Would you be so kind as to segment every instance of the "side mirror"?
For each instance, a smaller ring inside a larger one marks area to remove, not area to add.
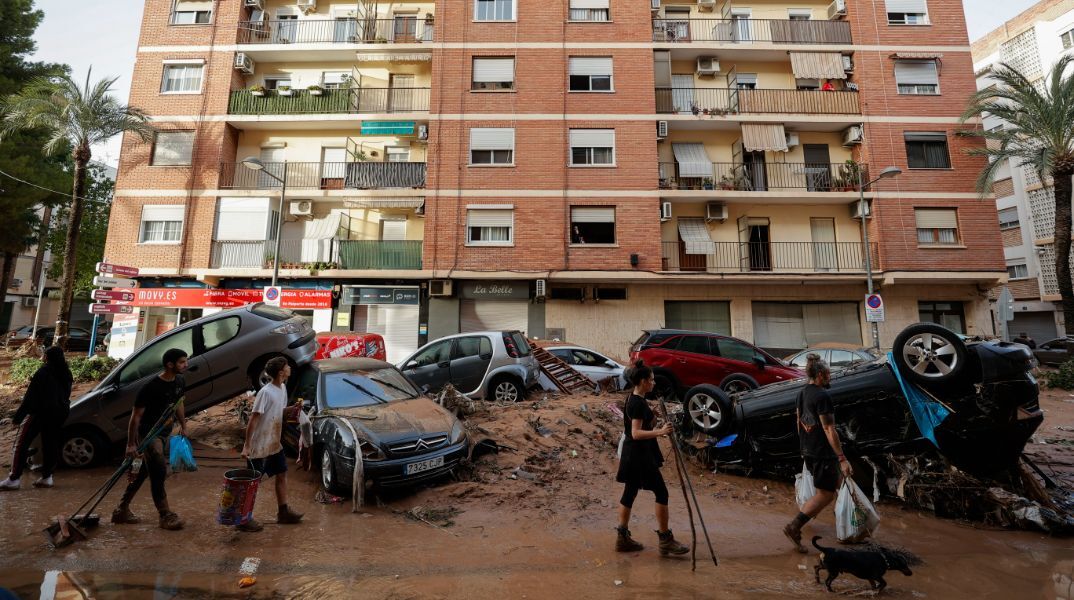
[[[417,361],[415,360],[410,360],[404,365],[404,369],[407,370],[415,368],[419,365]]]
[[[427,395],[431,393],[431,388],[429,384],[425,384],[421,385],[420,390],[422,393]]]
[[[766,363],[765,359],[760,356],[754,356],[753,359],[754,364],[761,370],[765,369]]]
[[[605,362],[605,366],[609,368],[618,368],[617,364],[609,360]]]

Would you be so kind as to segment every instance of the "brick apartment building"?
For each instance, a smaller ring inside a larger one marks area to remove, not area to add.
[[[883,346],[907,323],[931,319],[972,334],[992,332],[987,290],[1006,279],[994,202],[974,191],[982,161],[963,152],[974,142],[956,136],[959,116],[976,85],[960,0],[735,1],[686,0],[484,0],[330,3],[326,0],[147,0],[131,98],[162,130],[153,144],[126,139],[106,253],[142,268],[143,287],[261,289],[277,259],[286,288],[332,290],[332,300],[310,311],[316,329],[382,331],[393,360],[436,336],[477,329],[518,328],[537,338],[558,337],[622,356],[644,327],[685,327],[731,334],[777,351],[819,342],[870,343],[863,305],[866,283],[857,182],[896,165],[903,173],[865,189],[874,281],[886,299],[887,319],[880,331]],[[195,303],[141,310],[138,336],[151,335],[204,312]],[[260,174],[239,164],[250,155],[267,165]],[[280,257],[273,252],[276,223],[283,218]],[[287,202],[280,215],[276,208],[285,174]]]

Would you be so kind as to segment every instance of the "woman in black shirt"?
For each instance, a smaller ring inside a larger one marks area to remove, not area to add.
[[[639,360],[626,376],[634,389],[627,400],[624,415],[624,441],[616,480],[625,485],[618,512],[619,521],[616,552],[632,552],[644,549],[641,544],[632,539],[628,526],[632,507],[639,490],[644,489],[654,492],[656,502],[655,513],[658,524],[659,548],[661,556],[686,554],[690,549],[675,540],[668,526],[668,491],[659,469],[663,463],[663,458],[656,438],[671,434],[672,426],[668,424],[655,429],[655,415],[645,398],[656,386],[652,369]]]
[[[44,351],[44,363],[31,378],[22,403],[13,417],[13,424],[20,429],[16,440],[11,472],[7,478],[0,482],[0,490],[18,490],[21,486],[21,476],[26,465],[27,455],[31,442],[40,435],[43,464],[40,478],[33,483],[34,488],[51,488],[53,484],[53,475],[61,449],[62,439],[62,425],[68,417],[73,378],[62,349],[57,346],[51,346]]]

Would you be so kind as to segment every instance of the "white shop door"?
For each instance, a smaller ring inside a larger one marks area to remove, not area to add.
[[[460,333],[479,331],[517,330],[525,333],[528,328],[528,316],[529,300],[481,300],[463,299],[460,303]]]
[[[379,334],[384,338],[386,349],[387,361],[395,364],[404,359],[416,350],[418,345],[419,307],[415,305],[358,305],[356,309],[353,330],[358,332]]]

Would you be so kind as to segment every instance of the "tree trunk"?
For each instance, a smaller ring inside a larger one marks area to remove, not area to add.
[[[73,290],[76,271],[76,258],[78,237],[84,210],[84,198],[86,183],[86,168],[91,156],[90,147],[83,145],[76,148],[73,153],[74,165],[72,202],[70,206],[68,227],[65,242],[63,261],[63,270],[60,293],[60,304],[56,324],[54,344],[66,349],[73,298]]]
[[[1060,163],[1051,172],[1054,182],[1055,212],[1055,224],[1053,240],[1056,258],[1055,271],[1064,314],[1065,328],[1068,334],[1074,332],[1074,282],[1071,278],[1070,259],[1072,235],[1072,175],[1074,175],[1074,164]]]
[[[16,262],[18,257],[18,253],[4,252],[2,254],[3,259],[0,268],[0,312],[2,312],[2,303],[6,301],[5,298],[12,279]]]

